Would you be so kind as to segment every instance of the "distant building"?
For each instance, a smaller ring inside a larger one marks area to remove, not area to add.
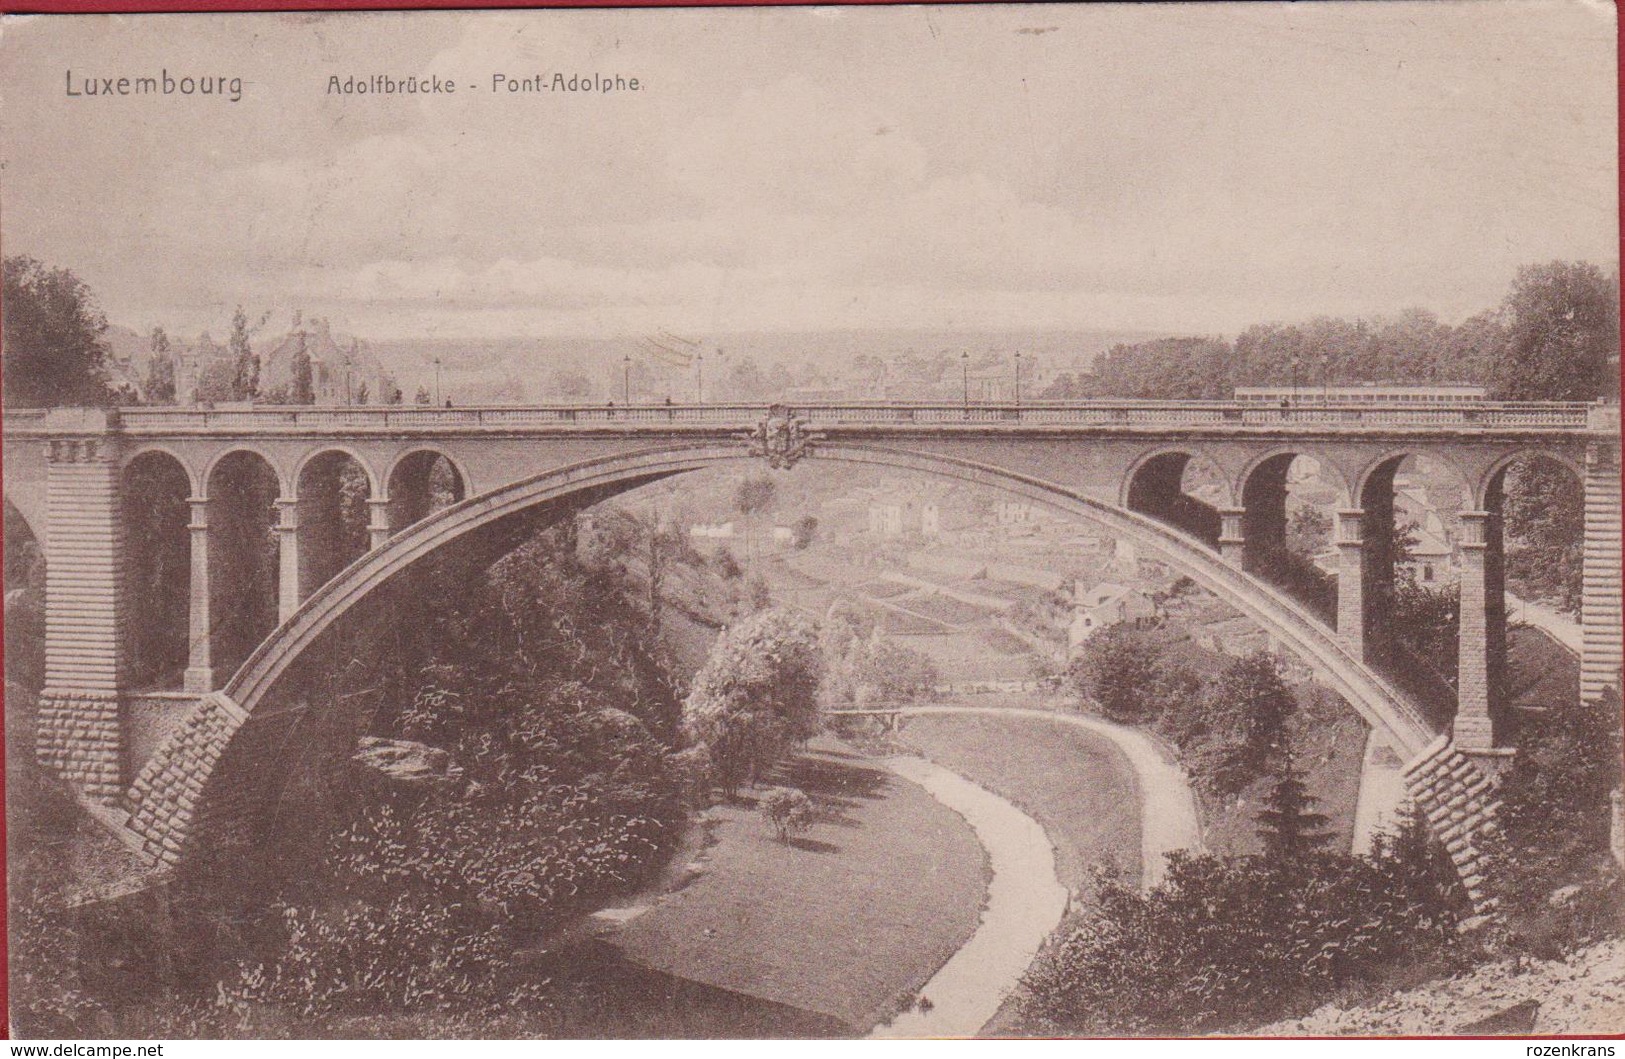
[[[1089,639],[1098,629],[1128,621],[1137,622],[1153,619],[1157,613],[1157,607],[1146,594],[1138,590],[1113,582],[1105,582],[1075,596],[1072,622],[1069,628],[1069,647],[1074,650]]]
[[[273,400],[285,399],[295,391],[296,363],[301,352],[309,357],[312,389],[315,404],[334,405],[361,403],[383,403],[395,383],[367,348],[356,338],[335,337],[327,320],[312,317],[307,326],[297,323],[273,348],[261,356],[260,392]]]
[[[904,532],[903,515],[903,506],[897,503],[871,502],[868,507],[868,528],[870,533],[882,536],[892,537],[899,536]]]
[[[1409,553],[1407,560],[1403,565],[1403,570],[1417,584],[1429,587],[1456,583],[1459,579],[1455,549],[1440,536],[1425,528],[1414,531],[1415,543],[1408,549]]]
[[[921,510],[921,535],[928,537],[939,537],[942,532],[941,513],[937,503],[929,502],[922,505]]]
[[[690,527],[689,532],[691,537],[703,539],[733,539],[736,534],[735,523],[730,521],[722,524],[695,524]]]
[[[1002,526],[1023,525],[1033,520],[1033,509],[1031,504],[1024,501],[1000,500],[995,503],[995,520],[997,525]]]

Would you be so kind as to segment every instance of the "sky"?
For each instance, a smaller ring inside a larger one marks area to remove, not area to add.
[[[330,317],[338,330],[374,338],[636,335],[852,329],[1126,329],[1229,334],[1255,322],[1428,307],[1450,321],[1499,303],[1519,266],[1557,258],[1618,261],[1615,12],[1608,2],[1461,3],[918,7],[332,15],[11,17],[0,31],[0,248],[75,270],[117,324],[223,335],[233,307]],[[243,96],[68,96],[75,79],[156,76],[241,77]],[[558,73],[636,76],[637,93],[492,92],[492,80]],[[457,90],[434,96],[329,93],[332,77],[440,76]]]

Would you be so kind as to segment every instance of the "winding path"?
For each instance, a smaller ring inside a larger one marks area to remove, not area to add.
[[[1160,881],[1165,871],[1167,854],[1176,850],[1201,851],[1203,847],[1195,797],[1183,769],[1169,761],[1153,739],[1137,730],[1092,717],[1034,709],[990,707],[924,706],[900,710],[900,714],[972,714],[1032,717],[1082,728],[1111,741],[1128,759],[1137,780],[1141,803],[1142,886],[1148,888]]]
[[[1010,803],[946,769],[920,758],[888,758],[885,763],[892,772],[925,788],[934,797],[963,816],[987,851],[993,875],[979,928],[919,992],[932,1003],[928,1010],[910,1009],[870,1034],[875,1038],[974,1037],[991,1018],[1066,912],[1069,895],[1055,875],[1054,849],[1040,825]]]
[[[1065,914],[1070,896],[1055,874],[1055,847],[1036,820],[1012,804],[939,765],[914,757],[893,757],[885,767],[918,785],[965,819],[987,850],[994,877],[977,931],[919,991],[931,1004],[928,1010],[911,1009],[870,1033],[877,1038],[938,1038],[977,1035],[992,1018]],[[1183,770],[1170,761],[1146,734],[1093,718],[1041,710],[991,707],[915,707],[900,711],[904,715],[970,713],[1037,718],[1082,728],[1110,740],[1130,762],[1141,798],[1141,881],[1145,888],[1157,884],[1167,868],[1167,854],[1178,849],[1202,849],[1196,802]]]
[[[980,927],[919,992],[932,1003],[928,1010],[910,1009],[872,1032],[874,1038],[970,1037],[977,1035],[996,1012],[1067,911],[1069,894],[1055,874],[1054,847],[1039,824],[1006,800],[940,766],[919,758],[897,757],[884,762],[891,771],[919,785],[966,820],[988,852],[993,875]],[[1194,795],[1182,770],[1166,759],[1155,743],[1141,732],[1092,718],[1030,709],[987,707],[918,707],[900,711],[905,714],[988,714],[1039,718],[1086,729],[1111,741],[1129,760],[1139,787],[1142,812],[1142,881],[1152,887],[1165,873],[1167,853],[1180,849],[1201,850],[1201,839]]]

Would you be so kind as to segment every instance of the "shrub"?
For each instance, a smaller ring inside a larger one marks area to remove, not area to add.
[[[307,1017],[331,1014],[432,1009],[444,1011],[487,1002],[497,991],[508,944],[500,928],[458,922],[460,909],[423,903],[410,897],[399,897],[379,907],[360,903],[323,908],[287,905],[280,910],[281,939],[271,960],[242,965],[234,979],[221,985],[221,999],[228,1005],[275,1004]]]
[[[1157,701],[1151,692],[1158,679],[1161,647],[1147,630],[1123,623],[1101,629],[1089,638],[1069,668],[1069,676],[1079,692],[1097,704],[1104,715],[1114,720],[1129,722],[1155,721]]]
[[[1283,678],[1276,658],[1261,650],[1230,662],[1201,696],[1202,726],[1182,748],[1188,757],[1198,784],[1219,795],[1234,795],[1267,772],[1273,764],[1275,755],[1284,748],[1286,720],[1297,705]]]
[[[1337,854],[1309,853],[1287,862],[1261,857],[1223,857],[1175,853],[1163,882],[1144,895],[1113,881],[1099,878],[1096,905],[1071,924],[1053,949],[1037,961],[1026,977],[1025,1032],[1047,1035],[1179,1035],[1217,1032],[1255,1024],[1311,1007],[1352,983],[1376,981],[1395,963],[1438,955],[1449,943],[1449,935],[1431,932],[1412,895],[1377,861]]]
[[[1547,958],[1624,926],[1620,896],[1620,873],[1609,851],[1611,793],[1621,783],[1620,694],[1610,687],[1597,699],[1524,717],[1514,739],[1518,752],[1500,787],[1499,834],[1492,844],[1490,872],[1507,913],[1509,938],[1514,945]],[[1554,892],[1573,886],[1562,898]]]
[[[737,624],[718,639],[684,703],[684,728],[689,744],[707,747],[716,780],[730,793],[755,780],[796,745],[804,742],[819,731],[817,701],[822,663],[816,626],[796,613],[781,608],[761,612]]]
[[[812,801],[803,791],[793,788],[778,787],[765,792],[759,800],[759,810],[765,821],[773,828],[778,839],[782,842],[809,829],[815,819],[815,810]]]

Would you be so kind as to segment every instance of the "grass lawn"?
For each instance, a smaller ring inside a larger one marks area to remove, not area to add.
[[[818,804],[822,817],[809,832],[789,844],[777,841],[749,803],[718,806],[708,813],[714,844],[704,852],[705,871],[683,889],[667,895],[605,940],[631,962],[653,971],[839,1020],[854,1035],[865,1033],[915,993],[975,930],[986,894],[986,855],[965,821],[916,786],[900,779],[830,738],[815,740],[809,753],[787,766],[775,782],[802,787]],[[793,1033],[798,1026],[766,1027],[747,1019],[732,1035]]]
[[[928,714],[908,718],[897,735],[898,741],[1019,806],[1042,825],[1057,849],[1057,874],[1063,884],[1075,892],[1082,888],[1094,865],[1109,857],[1129,879],[1138,881],[1141,855],[1140,804],[1136,780],[1121,752],[1106,739],[1063,722],[1019,716]]]

